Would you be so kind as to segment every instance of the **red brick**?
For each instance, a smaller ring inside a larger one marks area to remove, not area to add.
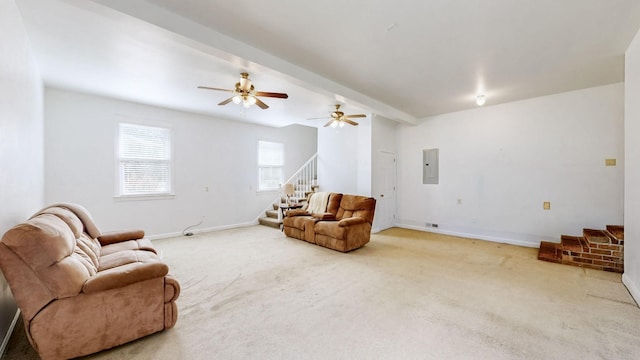
[[[623,252],[617,251],[613,251],[612,254],[612,256],[622,258],[623,256]]]
[[[597,247],[598,249],[613,250],[618,251],[620,250],[620,246],[618,245],[598,244],[597,243]]]
[[[591,249],[591,253],[595,254],[599,254],[604,255],[611,256],[612,252],[609,250]]]
[[[608,267],[615,267],[616,264],[612,262],[604,261],[594,260],[593,263],[595,265],[600,265]]]
[[[602,255],[588,254],[582,254],[581,258],[592,259],[599,260],[603,260],[603,256]]]
[[[624,260],[622,258],[616,257],[602,256],[602,258],[601,260],[614,262],[619,263],[620,263]]]
[[[578,258],[574,258],[573,261],[579,263],[585,263],[592,264],[593,262],[594,261],[590,259]]]

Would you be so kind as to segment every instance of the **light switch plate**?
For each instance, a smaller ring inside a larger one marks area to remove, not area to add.
[[[605,159],[605,165],[608,166],[616,166],[616,159]]]
[[[550,210],[550,202],[544,202],[543,205],[543,209],[546,210]]]

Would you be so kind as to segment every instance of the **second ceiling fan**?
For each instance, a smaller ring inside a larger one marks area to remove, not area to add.
[[[364,114],[357,114],[345,115],[344,112],[340,111],[340,104],[335,104],[335,110],[330,113],[330,120],[323,126],[325,127],[330,126],[334,128],[338,126],[343,127],[345,123],[355,126],[359,124],[351,119],[353,118],[364,118],[367,116]],[[306,120],[309,120],[323,119],[327,117],[321,117],[317,118],[310,118]]]
[[[235,89],[226,89],[203,86],[198,86],[198,88],[203,89],[230,92],[234,93],[233,96],[219,103],[218,105],[225,105],[231,102],[238,104],[242,103],[246,109],[255,103],[258,106],[262,109],[266,109],[270,107],[257,97],[267,97],[287,99],[289,95],[283,93],[256,91],[254,86],[249,78],[249,74],[245,72],[242,72],[240,81],[235,84]]]

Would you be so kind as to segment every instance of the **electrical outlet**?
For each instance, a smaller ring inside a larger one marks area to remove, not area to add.
[[[209,187],[207,186],[205,186],[204,190],[205,192],[209,192]]]
[[[546,210],[550,210],[550,202],[543,202],[543,209]]]
[[[457,204],[460,205],[462,204],[462,199],[457,199]]]

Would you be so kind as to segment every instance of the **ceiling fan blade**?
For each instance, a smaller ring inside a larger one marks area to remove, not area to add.
[[[351,125],[356,126],[358,125],[358,123],[350,120],[346,118],[344,118],[341,120]]]
[[[234,92],[234,90],[228,89],[217,88],[202,86],[198,86],[198,88],[203,89],[212,90],[221,91],[230,92]]]
[[[330,124],[331,126],[331,124],[334,120],[333,119],[331,120],[324,125],[323,127],[328,127]]]
[[[219,103],[218,105],[225,105],[232,101],[233,97],[232,97],[230,98],[229,98]]]
[[[269,106],[260,100],[261,99],[255,98],[256,100],[256,105],[260,107],[261,109],[265,109],[269,108]]]
[[[288,94],[284,93],[268,92],[257,91],[253,93],[256,96],[270,97],[277,98],[281,98],[286,99],[288,98]]]
[[[364,114],[354,114],[350,115],[345,115],[344,118],[364,118],[367,116]]]

